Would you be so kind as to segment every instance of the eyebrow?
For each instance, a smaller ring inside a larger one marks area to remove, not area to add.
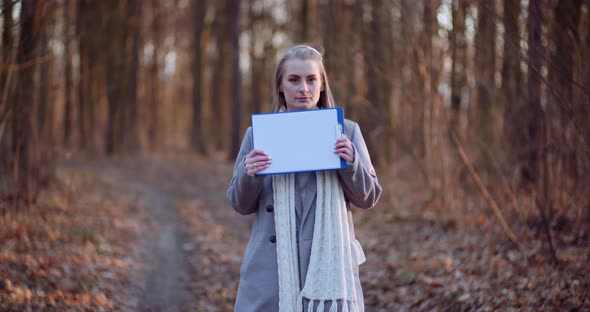
[[[312,74],[310,75],[305,76],[307,77],[317,77],[320,75],[316,74]],[[293,74],[289,74],[288,77],[300,77],[299,75]]]

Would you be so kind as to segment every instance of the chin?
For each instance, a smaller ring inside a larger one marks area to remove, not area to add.
[[[313,105],[309,103],[298,103],[293,105],[287,106],[287,109],[290,110],[294,111],[295,110],[307,110],[316,108],[316,105]]]

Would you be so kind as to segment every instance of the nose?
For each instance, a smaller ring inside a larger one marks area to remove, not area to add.
[[[301,92],[299,93],[306,94],[309,90],[306,82],[305,81],[303,82],[302,83],[301,87],[299,91]]]

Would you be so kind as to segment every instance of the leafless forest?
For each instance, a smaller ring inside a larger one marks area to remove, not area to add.
[[[379,205],[369,212],[354,212],[369,261],[360,268],[368,311],[416,310],[469,311],[475,310],[590,311],[590,2],[586,0],[163,0],[1,0],[0,101],[0,310],[162,310],[173,305],[179,311],[231,311],[237,285],[240,260],[249,235],[248,219],[234,213],[224,198],[233,162],[252,113],[270,112],[274,65],[282,49],[303,42],[322,50],[337,105],[344,108],[345,117],[359,122],[385,192]],[[184,277],[171,293],[150,286],[154,266],[167,262],[144,233],[168,234],[178,261],[163,267]],[[168,225],[180,232],[166,232]]]

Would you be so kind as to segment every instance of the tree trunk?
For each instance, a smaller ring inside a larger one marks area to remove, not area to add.
[[[64,0],[64,23],[63,25],[64,47],[64,119],[63,144],[67,147],[71,144],[73,124],[74,120],[74,115],[72,93],[73,78],[72,77],[72,60],[71,43],[72,37],[70,34],[70,27],[72,10],[71,9],[71,0]]]
[[[262,88],[263,84],[257,83],[264,73],[263,60],[268,56],[258,51],[260,44],[265,45],[265,41],[263,37],[264,35],[262,28],[265,12],[264,5],[260,11],[254,11],[254,5],[249,5],[249,12],[250,30],[249,28],[250,42],[249,53],[251,65],[250,72],[250,103],[249,108],[251,113],[259,113],[261,109],[262,93],[263,92]]]
[[[3,0],[2,5],[3,18],[2,37],[2,57],[0,60],[0,150],[4,151],[8,151],[12,149],[11,134],[6,132],[7,129],[11,129],[12,110],[16,107],[9,99],[13,99],[14,89],[14,76],[17,71],[11,70],[10,65],[15,63],[14,37],[13,33],[15,25],[12,17],[14,6],[14,0]],[[12,153],[5,153],[0,153],[0,176],[9,176],[8,172],[12,166]],[[0,190],[8,189],[12,183],[0,178]]]
[[[503,126],[504,136],[508,145],[508,158],[511,163],[515,163],[517,167],[522,167],[525,162],[524,153],[526,146],[526,126],[520,121],[524,118],[526,119],[526,111],[524,102],[521,95],[522,85],[522,73],[520,69],[521,56],[520,49],[520,33],[519,28],[520,0],[504,0],[503,7],[504,41],[504,46],[502,70],[502,92],[504,101],[504,122]]]
[[[309,43],[315,39],[315,32],[312,30],[316,29],[317,24],[316,7],[316,0],[301,0],[301,10],[300,14],[301,24],[300,42]]]
[[[454,133],[461,139],[460,122],[461,108],[463,89],[466,84],[466,49],[465,26],[466,9],[467,3],[463,0],[454,0],[452,3],[452,13],[453,27],[450,36],[449,44],[451,45],[452,56],[451,79],[451,112],[449,128],[451,133],[450,138],[452,138],[452,133]]]
[[[228,86],[227,82],[228,78],[228,59],[227,55],[229,51],[227,44],[229,31],[228,22],[226,16],[226,8],[219,1],[216,16],[215,29],[217,29],[216,36],[217,55],[213,73],[212,99],[211,103],[213,116],[213,127],[210,132],[213,137],[215,148],[221,150],[225,148],[226,139],[224,133],[218,129],[227,129],[224,116],[227,112],[227,106],[226,101],[230,99],[224,94],[228,93]]]
[[[550,129],[551,139],[559,150],[559,160],[563,166],[565,174],[575,177],[577,173],[577,168],[574,141],[575,131],[574,118],[575,114],[573,93],[574,79],[574,65],[577,48],[579,47],[579,37],[578,24],[580,19],[582,0],[560,0],[554,10],[554,22],[552,26],[550,38],[553,47],[550,59],[549,74],[549,82],[551,86],[547,106],[552,116],[559,116],[559,129]]]
[[[203,136],[203,107],[204,103],[202,94],[203,84],[203,61],[202,36],[204,28],[204,22],[206,6],[205,0],[197,0],[193,5],[194,22],[193,45],[194,43],[193,56],[193,65],[192,69],[193,81],[192,93],[193,118],[191,130],[191,141],[192,149],[201,154],[206,154],[207,152],[206,145]]]
[[[495,5],[493,1],[485,0],[479,0],[478,5],[478,18],[477,32],[475,36],[475,59],[476,71],[478,120],[479,126],[479,134],[486,145],[494,143],[494,132],[495,124],[494,107],[492,106],[495,102],[495,84],[494,80],[495,68],[496,27],[495,23],[496,15]]]
[[[232,90],[232,118],[230,140],[231,141],[228,157],[229,160],[234,160],[238,154],[240,146],[241,125],[241,87],[240,64],[239,56],[240,52],[239,42],[240,28],[240,0],[228,0],[229,13],[231,24],[232,78],[231,88]]]
[[[126,36],[124,39],[124,43],[127,50],[125,54],[127,63],[122,65],[127,68],[127,93],[126,102],[120,103],[126,107],[125,123],[122,127],[125,137],[124,143],[127,151],[136,152],[139,150],[139,127],[137,90],[138,84],[139,54],[139,48],[141,25],[142,0],[127,0],[126,18],[122,23],[126,29]]]
[[[150,95],[149,104],[147,133],[149,149],[154,150],[158,144],[159,141],[158,130],[160,123],[159,113],[160,99],[160,57],[161,59],[160,52],[162,41],[162,14],[160,4],[159,6],[160,0],[152,0],[152,21],[151,28],[153,51],[149,77],[150,85],[149,91]]]
[[[51,60],[45,58],[51,51],[49,45],[49,39],[51,36],[52,28],[49,22],[54,18],[50,15],[54,14],[54,8],[51,2],[40,2],[39,12],[35,13],[39,25],[45,25],[39,31],[38,49],[39,51],[38,56],[43,58],[39,64],[38,90],[37,105],[37,115],[36,124],[37,134],[44,137],[40,138],[42,142],[47,143],[48,147],[52,145],[53,137],[53,130],[52,123],[53,109],[54,105],[49,105],[49,73],[51,69]]]
[[[14,39],[13,33],[15,25],[12,17],[14,6],[14,0],[3,0],[2,5],[2,17],[3,21],[2,30],[2,57],[0,67],[0,90],[3,92],[0,92],[0,122],[5,118],[4,114],[7,114],[7,108],[8,104],[4,102],[4,100],[10,98],[9,93],[11,86],[8,79],[9,71],[9,65],[13,63],[15,59],[14,50]]]
[[[125,10],[124,3],[109,2],[108,11],[111,15],[108,24],[108,32],[110,37],[111,43],[108,49],[107,70],[106,76],[107,86],[108,110],[108,121],[105,141],[106,145],[106,154],[111,155],[121,152],[123,140],[123,127],[126,119],[125,112],[125,103],[123,103],[123,93],[127,86],[125,79],[128,74],[127,70],[124,65],[125,59],[125,40],[127,36],[122,17],[120,12]]]
[[[368,142],[372,150],[371,155],[378,166],[383,168],[390,163],[392,154],[392,120],[390,119],[391,73],[388,71],[392,68],[390,64],[393,44],[391,42],[392,25],[389,21],[390,6],[382,1],[375,0],[371,2],[371,12],[372,18],[368,26],[368,30],[377,40],[371,40],[367,39],[366,46],[365,60],[367,68],[367,97],[369,104],[367,117],[366,124],[370,124]]]
[[[38,164],[34,162],[34,156],[37,150],[34,134],[33,122],[34,116],[34,97],[31,89],[34,85],[34,79],[35,67],[31,65],[22,68],[19,72],[19,78],[17,82],[15,102],[13,104],[17,106],[14,111],[13,138],[12,142],[15,155],[14,168],[16,181],[15,182],[16,190],[15,199],[17,199],[17,208],[23,205],[30,206],[33,202],[36,195],[36,188],[33,175]],[[36,56],[38,38],[35,33],[35,10],[37,6],[37,0],[24,0],[21,2],[20,23],[20,33],[17,59],[19,64],[24,64],[33,61]]]
[[[94,150],[94,108],[95,100],[92,91],[93,79],[96,79],[95,75],[96,71],[98,43],[98,39],[100,35],[96,29],[98,21],[100,20],[100,7],[99,3],[91,0],[79,0],[76,21],[77,29],[79,61],[78,102],[78,117],[77,115],[79,147],[83,150],[89,148]]]
[[[542,34],[542,21],[543,17],[541,4],[537,1],[532,1],[528,7],[528,16],[527,20],[528,36],[528,44],[527,57],[528,61],[527,80],[527,108],[528,112],[527,131],[528,140],[527,157],[527,166],[523,172],[523,176],[535,185],[538,181],[541,168],[540,163],[541,149],[544,143],[543,137],[545,124],[544,114],[541,104],[542,59],[543,55]]]
[[[423,100],[423,122],[420,126],[423,130],[424,154],[424,158],[427,163],[428,181],[432,190],[435,205],[442,207],[444,201],[443,194],[444,182],[443,159],[440,155],[445,155],[442,146],[444,135],[437,126],[441,124],[441,106],[437,94],[438,76],[437,63],[434,59],[435,49],[433,43],[433,37],[438,29],[438,24],[436,18],[436,9],[440,3],[432,1],[425,1],[423,11],[423,20],[424,30],[421,37],[421,44],[419,64],[419,72],[423,82],[421,91]]]

